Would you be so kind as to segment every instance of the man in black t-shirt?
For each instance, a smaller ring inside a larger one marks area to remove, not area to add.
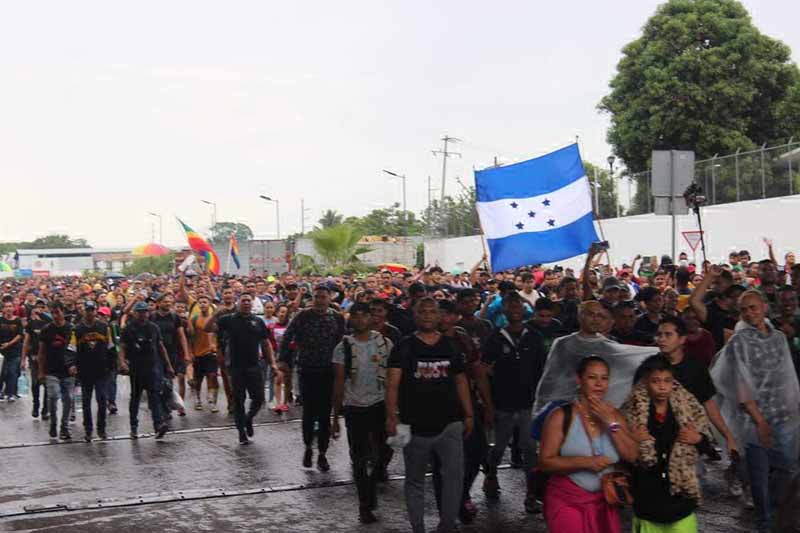
[[[32,417],[36,419],[39,415],[40,406],[43,406],[41,410],[42,420],[47,420],[49,416],[46,387],[45,383],[39,380],[38,353],[40,331],[52,320],[46,313],[47,306],[44,300],[38,299],[29,313],[29,318],[25,327],[25,335],[23,343],[22,369],[24,370],[29,365],[30,370],[31,388],[33,403]],[[44,399],[40,404],[40,388],[44,388]]]
[[[736,441],[721,414],[718,406],[714,398],[717,392],[711,377],[708,371],[703,364],[696,360],[685,356],[684,349],[688,332],[682,319],[674,317],[668,317],[661,320],[657,329],[656,340],[661,353],[668,358],[673,366],[675,379],[687,390],[692,393],[703,406],[709,419],[719,432],[725,437],[729,454],[738,452]]]
[[[12,301],[5,301],[2,306],[2,316],[0,316],[0,352],[3,356],[2,369],[0,373],[4,379],[0,383],[0,400],[3,395],[8,402],[15,402],[17,393],[17,382],[20,374],[23,333],[23,324],[20,318],[14,316],[14,305]]]
[[[74,338],[72,342],[77,348],[77,358],[78,376],[81,381],[83,418],[85,433],[84,439],[89,443],[92,438],[93,425],[92,408],[92,396],[95,394],[98,408],[97,419],[97,434],[103,441],[107,438],[106,429],[107,394],[112,366],[112,358],[113,338],[109,325],[105,322],[97,319],[97,308],[95,302],[87,301],[84,305],[84,312],[83,316],[74,327]]]
[[[151,319],[159,328],[163,344],[169,356],[171,365],[175,373],[178,382],[180,398],[185,398],[186,386],[185,376],[187,364],[188,350],[185,328],[181,319],[176,313],[172,312],[173,298],[170,294],[162,294],[157,299],[157,311],[151,315]],[[186,416],[185,408],[178,411],[179,416]]]
[[[55,301],[51,306],[51,313],[53,321],[44,327],[40,334],[38,356],[38,373],[39,381],[45,381],[47,389],[50,430],[49,434],[52,439],[57,437],[57,411],[59,397],[62,401],[62,415],[60,427],[60,439],[65,440],[71,439],[68,424],[69,414],[72,407],[72,398],[77,370],[74,345],[70,344],[73,329],[71,324],[66,321],[63,304]]]
[[[523,324],[524,309],[522,299],[514,292],[504,298],[502,310],[509,322],[507,326],[493,333],[487,340],[482,349],[482,361],[492,377],[492,396],[495,409],[494,423],[496,438],[495,445],[489,455],[488,470],[484,483],[484,490],[489,497],[497,497],[499,489],[496,471],[515,428],[519,433],[519,446],[526,469],[527,492],[524,504],[527,512],[532,513],[537,511],[533,473],[536,462],[536,448],[530,434],[531,417],[536,388],[541,377],[547,356],[542,335]]]
[[[259,364],[260,359],[264,357],[275,373],[277,381],[281,381],[282,375],[275,362],[273,354],[270,331],[261,318],[252,313],[252,296],[248,293],[242,293],[239,302],[239,311],[231,315],[223,310],[216,312],[204,327],[207,332],[217,331],[226,338],[225,361],[230,378],[234,400],[234,409],[235,421],[239,434],[240,444],[245,445],[249,443],[248,437],[254,436],[253,419],[264,404],[264,377]],[[250,395],[251,402],[245,415],[245,395]]]
[[[168,378],[172,378],[174,374],[166,349],[163,344],[158,326],[148,319],[149,307],[147,303],[139,301],[133,307],[134,318],[127,323],[121,334],[118,354],[120,374],[130,373],[131,393],[129,407],[131,438],[138,439],[138,414],[142,391],[146,392],[157,440],[163,438],[168,429],[161,401],[162,383],[164,372]]]
[[[405,486],[406,506],[413,531],[424,531],[424,479],[431,453],[436,454],[441,462],[442,480],[442,500],[440,514],[440,529],[447,531],[454,529],[462,496],[463,482],[463,434],[469,435],[473,428],[473,414],[463,356],[453,344],[437,330],[440,316],[437,301],[426,296],[417,303],[414,314],[418,330],[402,340],[390,356],[387,373],[387,434],[396,435],[399,421],[410,426],[411,440],[403,449],[406,473]]]

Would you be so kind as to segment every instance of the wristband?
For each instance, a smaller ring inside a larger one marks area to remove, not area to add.
[[[616,421],[609,424],[608,427],[609,432],[614,433],[618,432],[622,427],[621,424]]]

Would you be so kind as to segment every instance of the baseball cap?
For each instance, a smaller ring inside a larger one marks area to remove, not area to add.
[[[603,280],[602,289],[603,291],[610,290],[614,290],[614,289],[618,290],[622,288],[617,278],[612,276],[607,278]]]
[[[91,300],[88,300],[84,302],[84,309],[89,310],[95,310],[97,307],[95,302]]]
[[[148,311],[149,310],[149,306],[144,302],[138,302],[134,305],[133,310],[136,312],[144,311]]]
[[[98,313],[105,316],[110,317],[111,315],[111,309],[108,307],[101,307],[98,309]]]

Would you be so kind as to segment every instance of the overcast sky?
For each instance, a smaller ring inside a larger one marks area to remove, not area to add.
[[[216,201],[219,221],[237,220],[250,224],[257,236],[275,236],[275,206],[257,198],[261,193],[279,199],[282,235],[299,230],[301,197],[309,210],[307,228],[329,207],[351,216],[401,200],[401,185],[380,172],[384,168],[408,175],[408,209],[423,210],[427,200],[427,175],[440,188],[441,159],[431,153],[445,133],[464,140],[454,147],[464,158],[449,160],[447,192],[458,191],[457,175],[470,186],[473,168],[489,165],[495,155],[503,162],[518,161],[570,143],[579,135],[585,159],[604,163],[609,150],[604,141],[608,120],[596,110],[625,44],[635,37],[660,2],[652,0],[546,2],[516,1],[256,1],[194,2],[8,2],[0,8],[0,241],[31,239],[56,231],[87,238],[94,246],[132,246],[151,240],[151,210],[163,215],[165,244],[185,242],[174,218],[177,214],[196,230],[207,231],[212,210],[200,200]],[[800,50],[800,2],[793,0],[749,0],[745,2],[760,30],[791,45],[796,61]]]

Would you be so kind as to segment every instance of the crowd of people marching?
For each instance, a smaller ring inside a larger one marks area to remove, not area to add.
[[[620,507],[632,507],[634,533],[696,531],[706,464],[727,464],[728,489],[754,510],[759,531],[781,530],[779,506],[800,488],[789,489],[800,457],[800,267],[790,253],[780,262],[771,256],[754,262],[747,251],[731,253],[727,263],[694,265],[685,257],[639,257],[616,268],[604,263],[604,249],[592,246],[582,271],[535,266],[491,274],[483,259],[470,272],[448,273],[437,267],[408,271],[340,276],[257,275],[225,277],[180,274],[129,279],[75,278],[2,279],[0,401],[15,402],[20,373],[29,373],[33,417],[48,421],[51,439],[71,440],[70,420],[82,414],[85,441],[107,438],[107,417],[118,412],[117,380],[130,379],[130,437],[138,439],[140,401],[145,393],[156,440],[166,437],[171,416],[186,416],[191,409],[218,412],[220,385],[243,446],[254,436],[253,418],[265,404],[278,413],[302,404],[303,467],[327,471],[329,439],[339,436],[343,417],[362,523],[377,522],[377,484],[385,481],[394,452],[403,450],[407,514],[413,531],[423,531],[425,474],[431,470],[442,532],[473,521],[478,511],[470,496],[479,473],[487,499],[498,499],[501,493],[497,471],[509,446],[512,466],[522,469],[527,489],[519,504],[529,513],[542,513],[551,532],[621,532]],[[82,410],[75,409],[76,386],[80,386]]]

